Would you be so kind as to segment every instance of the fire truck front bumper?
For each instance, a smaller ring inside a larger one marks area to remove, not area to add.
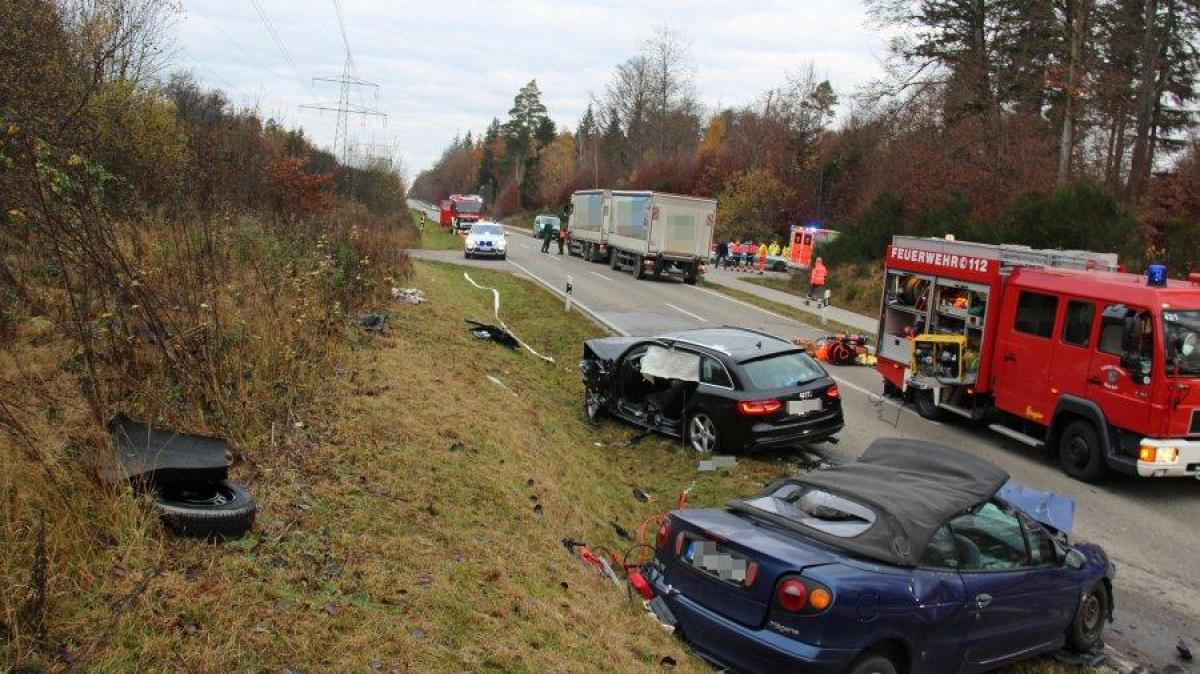
[[[1200,440],[1154,439],[1147,438],[1141,441],[1138,452],[1137,475],[1144,477],[1200,477]]]

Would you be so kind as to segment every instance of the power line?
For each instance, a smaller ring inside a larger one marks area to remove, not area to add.
[[[289,67],[301,86],[311,94],[312,92],[306,78],[288,51],[284,43],[260,4],[260,0],[251,0],[251,3],[283,57],[285,62]]]

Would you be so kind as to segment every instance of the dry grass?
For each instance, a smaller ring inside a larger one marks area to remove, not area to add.
[[[664,655],[677,659],[679,672],[712,671],[662,631],[618,589],[566,552],[559,542],[566,535],[619,550],[625,547],[608,522],[634,530],[642,519],[673,502],[676,492],[696,480],[691,505],[710,506],[753,490],[791,468],[783,454],[744,458],[734,470],[698,474],[694,456],[674,442],[651,438],[634,447],[623,444],[634,430],[610,422],[592,431],[580,420],[578,361],[582,341],[600,331],[576,313],[564,317],[561,303],[533,284],[499,272],[470,270],[475,280],[502,290],[504,316],[515,333],[558,361],[551,365],[471,336],[461,319],[490,317],[491,295],[468,286],[459,267],[418,262],[411,283],[426,291],[427,304],[393,306],[389,333],[351,351],[330,338],[322,390],[271,447],[263,437],[238,445],[247,460],[234,468],[234,477],[251,485],[262,506],[255,533],[240,542],[216,545],[164,538],[142,504],[126,494],[112,494],[73,476],[66,495],[85,512],[69,530],[52,534],[44,648],[16,649],[0,635],[0,651],[9,665],[66,670],[72,658],[83,671],[196,672],[264,671],[505,672],[653,672]],[[64,345],[51,334],[38,337],[24,329],[20,361],[38,362],[45,390],[70,389],[70,375],[55,368]],[[67,430],[88,425],[64,402],[65,416],[39,423],[37,433],[66,442]],[[9,594],[28,597],[28,568],[0,566]],[[4,545],[36,548],[34,532],[0,527]],[[36,466],[7,451],[3,476],[30,475]],[[44,400],[33,397],[20,403],[48,418]],[[658,497],[645,505],[631,495],[635,485]],[[1066,670],[1040,665],[1010,671],[1048,674]],[[20,481],[0,478],[7,503]],[[501,379],[516,395],[486,380],[487,373]],[[42,507],[54,510],[54,495],[45,494]],[[79,475],[65,464],[61,475]]]

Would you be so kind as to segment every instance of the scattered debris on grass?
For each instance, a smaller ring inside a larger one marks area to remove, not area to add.
[[[698,466],[698,471],[713,471],[722,468],[731,468],[736,467],[737,461],[735,456],[727,455],[714,455],[711,459],[701,460]]]
[[[388,317],[384,314],[371,312],[360,316],[358,320],[358,325],[366,331],[378,334],[383,334],[386,328]]]
[[[391,287],[391,294],[394,299],[403,301],[411,305],[419,305],[425,301],[424,293],[420,290],[416,288],[403,288]]]
[[[1176,650],[1178,655],[1182,660],[1189,661],[1193,660],[1193,654],[1189,645],[1185,639],[1180,637],[1176,645]]]
[[[492,375],[486,375],[487,379],[494,384],[500,387],[514,396],[519,397],[517,393],[498,378]]]
[[[493,288],[483,286],[477,283],[470,277],[468,273],[464,272],[463,276],[470,284],[479,289],[491,291],[493,294],[494,300],[493,304],[494,316],[500,327],[504,329],[519,345],[535,356],[549,363],[554,363],[555,361],[553,357],[542,355],[527,344],[522,341],[513,333],[499,316],[500,304],[500,296],[499,291]]]
[[[637,487],[633,487],[633,494],[635,498],[641,502],[645,503],[649,502],[653,500],[653,496],[641,489]]]
[[[500,326],[487,324],[470,319],[464,319],[469,324],[474,326],[471,330],[472,334],[481,339],[493,341],[501,345],[511,349],[516,349],[519,345],[518,340],[507,330]]]

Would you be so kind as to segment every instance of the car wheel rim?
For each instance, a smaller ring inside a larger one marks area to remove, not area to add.
[[[1081,607],[1081,624],[1085,634],[1091,636],[1098,630],[1101,622],[1101,614],[1100,601],[1095,592],[1092,592],[1087,595]]]
[[[1067,444],[1066,449],[1066,454],[1069,464],[1076,468],[1081,468],[1085,467],[1090,453],[1086,441],[1082,438],[1078,436],[1073,436]]]
[[[712,452],[716,442],[716,430],[713,421],[707,415],[699,414],[692,417],[689,433],[692,447],[697,452],[706,454]]]
[[[233,493],[222,485],[214,485],[211,491],[202,491],[191,488],[183,488],[169,491],[165,495],[169,500],[184,504],[191,507],[218,507],[230,503],[233,499]]]

